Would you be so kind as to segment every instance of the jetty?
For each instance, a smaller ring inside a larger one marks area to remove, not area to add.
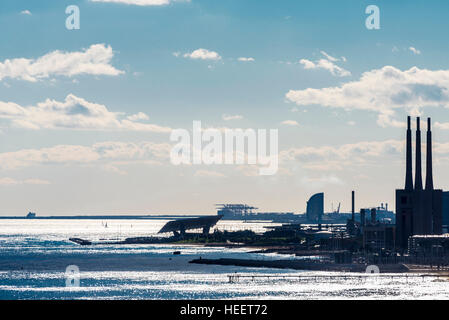
[[[196,259],[189,261],[189,263],[214,265],[235,266],[259,268],[274,268],[300,270],[323,271],[354,272],[362,273],[366,273],[367,264],[359,264],[349,263],[345,264],[329,263],[317,261],[294,259],[272,260],[237,259],[230,259],[222,258],[220,259]],[[410,272],[406,265],[398,263],[399,264],[383,264],[378,266],[381,273],[399,273]]]
[[[363,273],[359,274],[319,274],[309,275],[311,274],[303,275],[267,275],[253,274],[255,275],[247,274],[232,274],[228,275],[228,283],[236,283],[241,280],[245,281],[270,280],[295,280],[303,282],[323,280],[327,282],[333,280],[337,281],[344,280],[360,280],[360,281],[372,279],[388,279],[386,280],[404,279],[407,281],[410,279],[419,279],[424,280],[428,279],[449,280],[449,276],[446,274],[415,274],[411,273],[399,274],[376,274]]]

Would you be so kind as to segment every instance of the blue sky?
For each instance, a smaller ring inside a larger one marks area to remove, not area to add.
[[[315,192],[324,191],[326,209],[342,201],[342,210],[349,210],[351,189],[357,190],[357,206],[373,206],[383,202],[394,203],[394,189],[403,186],[403,124],[406,114],[432,116],[439,125],[435,127],[435,186],[449,189],[447,169],[449,129],[447,75],[449,68],[447,39],[449,3],[445,1],[289,1],[209,0],[169,1],[164,5],[141,5],[87,1],[37,1],[3,0],[0,4],[0,124],[1,128],[0,167],[0,191],[4,194],[1,215],[21,215],[32,209],[39,214],[214,213],[214,203],[242,202],[257,206],[263,210],[304,212],[306,199]],[[164,153],[170,143],[168,129],[191,128],[193,120],[201,120],[204,126],[213,127],[279,129],[280,169],[277,175],[268,177],[253,175],[251,169],[234,166],[207,166],[174,167]],[[66,115],[63,122],[53,110],[63,102],[105,107],[103,118],[75,120]],[[67,30],[65,8],[73,3],[80,8],[81,30]],[[380,30],[367,30],[365,8],[374,3],[380,8]],[[7,60],[24,58],[34,62],[57,51],[62,54],[49,63],[27,68],[16,59],[13,69],[6,68]],[[221,59],[193,59],[186,56],[200,49],[217,54]],[[92,51],[89,71],[83,71],[79,56]],[[74,67],[58,67],[58,60],[74,59]],[[126,120],[140,113],[147,115],[143,119]],[[11,109],[25,111],[26,115],[11,114]],[[95,62],[99,55],[107,61],[100,65]],[[224,115],[237,116],[241,119],[224,120]],[[35,80],[23,77],[37,71]],[[360,81],[364,73],[371,75],[367,81]],[[330,93],[326,88],[347,88]],[[422,71],[407,73],[413,66]],[[306,89],[318,90],[311,97]],[[357,92],[357,100],[346,92]],[[343,87],[354,82],[355,88]],[[243,57],[254,61],[238,61]]]

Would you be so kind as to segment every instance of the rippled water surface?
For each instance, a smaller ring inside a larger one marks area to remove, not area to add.
[[[342,274],[332,273],[271,269],[263,269],[189,264],[190,260],[197,258],[222,258],[291,259],[295,257],[286,255],[250,253],[248,249],[229,249],[210,247],[171,245],[114,245],[80,246],[68,241],[68,237],[79,237],[94,240],[154,235],[167,222],[163,220],[112,220],[108,221],[92,220],[0,220],[0,299],[259,299],[449,299],[449,282],[444,279],[428,278],[371,278],[365,279],[351,278],[343,279],[333,276]],[[227,230],[250,229],[260,232],[266,224],[223,221],[218,223],[218,228]],[[66,287],[65,270],[68,265],[77,265],[80,270],[80,287]],[[262,278],[240,278],[238,282],[229,282],[228,276],[236,273],[244,275],[267,275]],[[295,278],[296,274],[317,277]],[[173,255],[173,251],[181,251],[181,255]],[[333,277],[320,277],[324,275]]]

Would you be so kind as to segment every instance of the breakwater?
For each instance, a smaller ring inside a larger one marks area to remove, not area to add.
[[[263,260],[241,259],[232,259],[222,258],[220,259],[195,259],[188,262],[190,263],[216,265],[224,265],[259,268],[272,268],[287,269],[302,270],[325,271],[354,272],[365,272],[367,267],[365,264],[341,264],[321,262],[316,262],[296,259],[288,260]],[[410,270],[403,264],[387,264],[383,265],[379,265],[380,273],[400,273],[407,272]]]

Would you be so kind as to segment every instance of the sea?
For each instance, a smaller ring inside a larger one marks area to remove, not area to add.
[[[0,299],[16,300],[29,299],[99,299],[103,300],[156,299],[364,299],[449,299],[449,280],[430,277],[371,277],[359,278],[347,273],[339,273],[263,268],[250,268],[231,266],[204,265],[188,263],[193,259],[204,258],[278,259],[298,259],[292,255],[254,253],[255,248],[238,248],[208,247],[197,245],[144,244],[134,245],[107,245],[81,246],[70,241],[71,236],[96,241],[123,239],[127,237],[154,236],[168,220],[154,219],[123,219],[119,220],[77,219],[0,219]],[[215,228],[222,230],[251,230],[262,233],[266,226],[277,225],[269,222],[220,221]],[[247,276],[231,281],[235,275]],[[181,253],[174,255],[175,250]]]

